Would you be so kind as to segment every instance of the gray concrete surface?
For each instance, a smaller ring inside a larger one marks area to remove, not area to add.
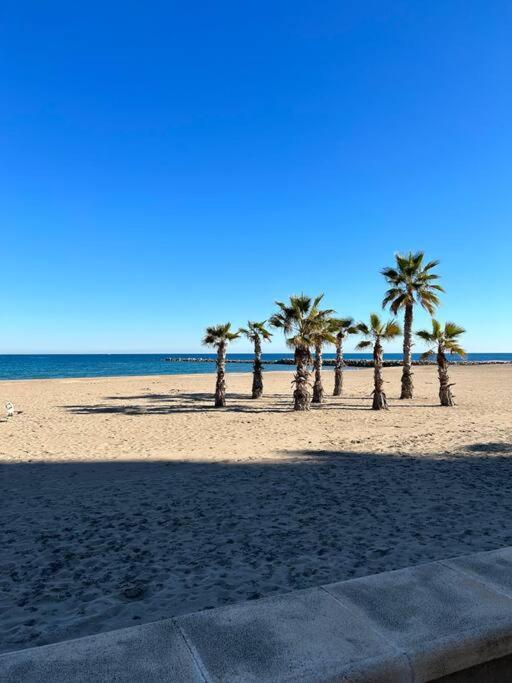
[[[477,580],[482,582],[494,589],[502,592],[512,598],[512,547],[507,547],[499,550],[487,552],[481,552],[461,557],[441,561],[441,564],[465,573]]]
[[[237,683],[295,681],[309,683],[337,681],[375,683],[442,680],[455,681],[475,680],[498,681],[512,673],[512,548],[466,556],[243,603],[89,637],[0,655],[0,679],[2,683],[118,682]]]
[[[343,681],[409,681],[410,677],[407,659],[367,624],[366,619],[354,615],[321,589],[312,589],[180,617],[176,620],[197,657],[203,664],[207,680],[237,683],[269,683],[277,681],[333,681],[343,674]]]
[[[440,563],[435,563],[384,573],[327,586],[326,590],[359,615],[366,617],[376,630],[408,656],[416,680],[427,681],[485,661],[512,653],[512,599],[493,590],[483,583]]]
[[[191,655],[182,635],[171,619],[99,634],[74,640],[8,653],[0,657],[0,682],[5,683],[76,683],[140,681],[180,681],[194,683],[204,683],[204,679]]]

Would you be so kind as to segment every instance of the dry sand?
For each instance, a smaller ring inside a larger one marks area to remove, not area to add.
[[[266,397],[255,402],[247,398],[250,375],[228,375],[229,406],[224,410],[212,409],[213,375],[0,382],[0,402],[11,400],[21,414],[0,423],[0,477],[2,509],[0,521],[0,649],[6,651],[160,619],[187,612],[466,553],[512,545],[512,366],[454,367],[458,407],[451,409],[438,407],[436,368],[415,369],[416,398],[406,402],[397,400],[400,369],[385,369],[391,410],[377,413],[369,410],[372,370],[346,372],[346,395],[302,415],[290,411],[290,372],[266,372]],[[332,389],[332,373],[326,372],[326,388]]]

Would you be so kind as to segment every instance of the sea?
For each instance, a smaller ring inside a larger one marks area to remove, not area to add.
[[[168,362],[166,358],[186,358],[190,359],[215,358],[215,354],[62,354],[22,355],[0,355],[0,379],[16,380],[27,379],[97,377],[120,376],[161,375],[215,373],[215,363],[189,362]],[[227,372],[246,372],[252,370],[252,354],[228,354],[228,358],[247,362],[226,365]],[[512,353],[469,353],[466,358],[470,361],[512,361]],[[291,358],[291,354],[263,354],[264,360],[275,360],[283,358]],[[371,358],[371,354],[346,353],[344,358]],[[271,365],[265,367],[265,371],[284,370],[285,366]],[[384,354],[386,359],[401,359],[401,354],[397,353]],[[334,358],[334,354],[325,353],[323,358],[328,359]],[[418,358],[419,354],[413,354],[413,358]]]

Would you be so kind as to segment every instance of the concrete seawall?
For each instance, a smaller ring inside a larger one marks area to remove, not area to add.
[[[512,548],[465,556],[229,606],[70,641],[0,655],[0,680],[11,683],[50,681],[54,683],[110,681],[142,681],[250,683],[301,681],[311,683],[333,681],[381,682],[443,681],[447,683],[512,680]]]

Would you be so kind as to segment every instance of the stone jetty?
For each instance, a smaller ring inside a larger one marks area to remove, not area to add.
[[[205,357],[200,358],[190,357],[167,357],[163,359],[165,362],[182,363],[215,363],[217,359]],[[461,365],[511,365],[512,361],[506,360],[455,360],[451,362]],[[346,358],[344,361],[344,367],[361,368],[373,367],[373,359],[354,359]],[[291,366],[295,365],[294,358],[290,358],[261,360],[264,365],[276,365]],[[401,367],[402,361],[398,359],[384,359],[383,364],[386,367]],[[238,364],[246,364],[252,362],[252,358],[244,359],[233,359],[227,358],[225,363]],[[413,360],[411,364],[417,366],[426,365],[436,365],[435,359],[433,360]],[[325,359],[323,362],[324,367],[332,367],[336,364],[334,359]]]

